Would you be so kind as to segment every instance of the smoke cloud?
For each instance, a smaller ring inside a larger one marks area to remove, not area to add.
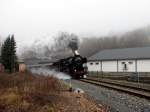
[[[70,37],[70,39],[68,43],[68,47],[73,50],[73,51],[78,50],[78,45],[79,41],[77,36],[73,34],[71,34]]]
[[[58,36],[57,38],[56,36],[54,48],[57,50],[64,49],[68,49],[68,48],[72,50],[77,50],[78,49],[79,41],[78,36],[72,33],[73,34],[70,34],[66,32],[61,32]]]

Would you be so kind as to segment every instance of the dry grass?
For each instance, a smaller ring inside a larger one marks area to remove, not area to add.
[[[46,76],[34,75],[30,73],[25,73],[19,74],[21,73],[10,74],[2,73],[4,74],[0,74],[0,112],[45,112],[54,112],[55,110],[53,107],[53,103],[55,99],[53,97],[54,95],[59,93],[60,92],[60,88],[58,80],[52,77]]]
[[[4,74],[0,74],[0,112],[107,112],[102,108],[104,107],[99,108],[94,102],[90,101],[86,98],[84,94],[70,93],[72,92],[64,91],[69,86],[67,86],[59,80],[53,77],[40,75],[34,75],[30,73],[16,73],[12,74],[2,73]]]

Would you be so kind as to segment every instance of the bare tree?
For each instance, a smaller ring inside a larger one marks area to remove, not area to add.
[[[76,35],[72,33],[62,32],[58,34],[55,38],[55,42],[53,46],[52,47],[52,53],[51,51],[52,57],[59,58],[64,58],[64,57],[73,55],[72,52],[73,51],[78,49],[79,40],[77,35]]]
[[[79,40],[77,35],[68,33],[66,32],[62,32],[57,35],[54,40],[54,44],[52,45],[43,45],[43,42],[42,45],[44,46],[40,47],[42,46],[38,44],[34,44],[30,47],[24,49],[24,57],[44,57],[51,58],[49,57],[59,58],[63,58],[63,57],[72,55],[72,53],[71,49],[76,50],[74,49],[78,49],[78,44],[79,46],[79,51],[81,55],[89,57],[90,56],[102,50],[107,49],[122,48],[133,47],[137,47],[150,46],[150,25],[149,27],[143,28],[138,29],[133,31],[127,32],[121,35],[110,36],[100,37],[96,37],[82,38],[80,43],[79,45]]]
[[[54,44],[53,45],[45,44],[42,43],[38,40],[33,43],[35,44],[33,44],[29,47],[25,47],[23,48],[24,52],[22,53],[22,57],[25,58],[33,57],[38,58],[47,58],[56,57],[54,58],[62,57],[62,58],[66,56],[72,55],[72,50],[74,50],[78,49],[78,42],[79,44],[78,36],[72,33],[62,32],[60,33],[56,36],[54,40]]]

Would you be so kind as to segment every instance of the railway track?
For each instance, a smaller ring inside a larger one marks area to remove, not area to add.
[[[99,86],[101,86],[115,90],[123,92],[130,94],[135,95],[139,97],[143,97],[150,100],[150,90],[149,89],[134,87],[135,86],[130,86],[124,85],[117,83],[104,81],[91,79],[89,78],[85,79],[80,79],[80,81],[92,84]]]

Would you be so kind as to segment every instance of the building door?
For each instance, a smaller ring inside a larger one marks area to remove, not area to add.
[[[126,63],[124,62],[122,62],[122,68],[123,72],[124,72],[128,71],[128,67]]]

